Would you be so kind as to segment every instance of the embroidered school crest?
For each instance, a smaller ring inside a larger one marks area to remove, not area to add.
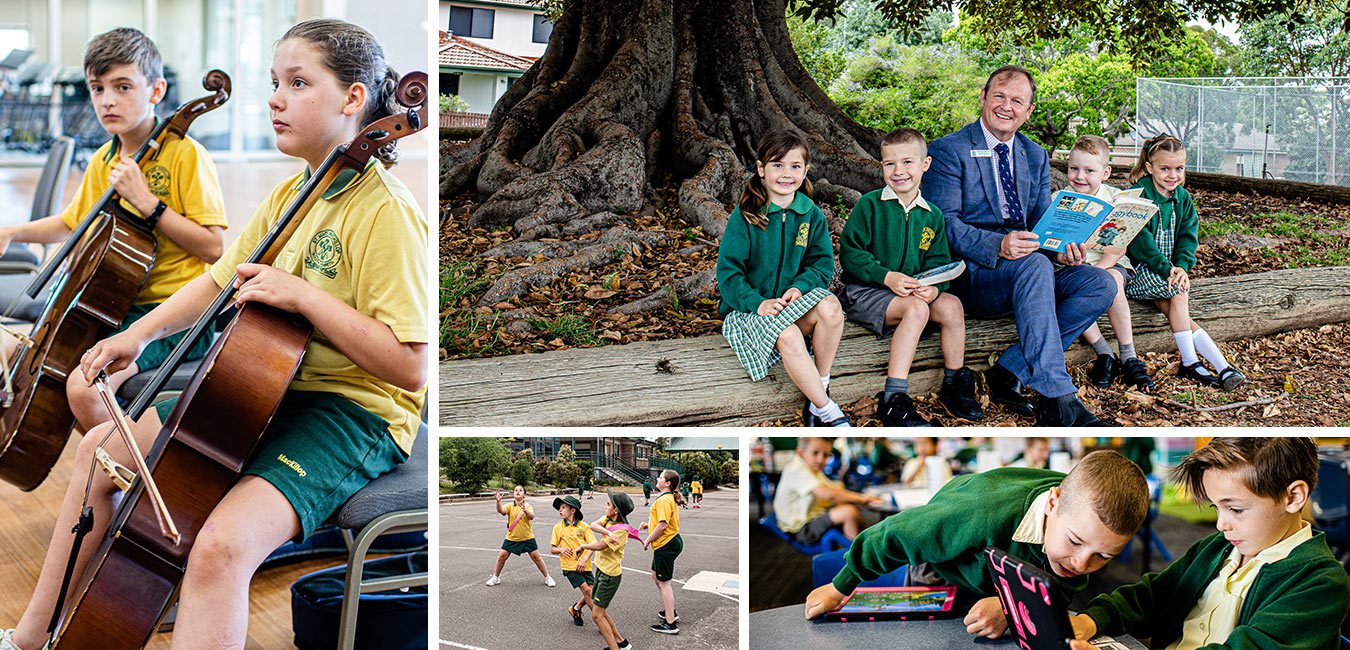
[[[303,265],[318,272],[331,279],[335,278],[343,250],[342,245],[336,233],[331,229],[324,229],[315,234],[308,245]]]
[[[809,235],[809,223],[802,223],[799,227],[797,236],[795,242],[795,246],[800,246],[804,247],[807,246]]]
[[[162,197],[168,196],[171,178],[168,169],[162,165],[155,165],[145,172],[145,175],[148,187],[153,194]]]
[[[934,230],[929,227],[925,227],[921,235],[921,241],[919,247],[920,250],[927,251],[930,247],[935,234]]]

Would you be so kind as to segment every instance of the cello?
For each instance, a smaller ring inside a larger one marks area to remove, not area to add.
[[[138,650],[144,646],[173,599],[198,532],[216,506],[236,482],[260,445],[269,423],[300,364],[313,329],[302,317],[257,302],[242,306],[208,352],[155,439],[146,464],[182,539],[177,544],[162,533],[161,518],[139,475],[127,491],[62,617],[49,646],[54,650]],[[419,131],[427,123],[427,74],[413,71],[400,80],[394,94],[406,112],[383,118],[365,127],[352,142],[334,149],[314,173],[245,261],[270,265],[324,190],[345,175],[362,171],[373,154],[385,144]],[[131,420],[141,417],[195,340],[207,334],[217,315],[233,303],[233,280],[227,283],[127,410]]]
[[[116,191],[110,186],[57,252],[36,275],[25,291],[34,298],[68,257],[69,262],[30,336],[31,344],[23,347],[7,372],[12,391],[5,395],[4,412],[0,416],[0,478],[28,491],[41,484],[63,450],[75,421],[66,397],[66,377],[78,368],[80,357],[89,347],[111,334],[121,323],[153,267],[157,246],[152,223],[124,208]],[[193,121],[228,101],[232,87],[229,76],[219,69],[205,73],[202,86],[213,93],[182,105],[169,119],[161,122],[132,157],[138,165],[173,139],[182,139]]]

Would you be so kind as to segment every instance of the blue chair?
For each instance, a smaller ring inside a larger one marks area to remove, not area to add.
[[[848,549],[842,549],[818,554],[812,557],[812,580],[813,588],[829,583],[845,565],[845,555]],[[858,587],[897,587],[904,586],[907,574],[908,565],[903,565],[898,569],[875,580],[861,583]]]
[[[1327,543],[1340,558],[1350,546],[1350,462],[1341,454],[1324,454],[1318,456],[1318,482],[1312,493],[1314,526],[1325,533]]]
[[[836,528],[832,528],[814,545],[809,545],[802,544],[793,539],[789,534],[781,530],[778,526],[775,513],[771,513],[758,521],[759,524],[770,530],[773,534],[789,544],[798,551],[808,555],[814,555],[831,551],[836,547],[847,548],[851,545],[851,541]]]
[[[1174,558],[1153,529],[1153,524],[1158,514],[1158,504],[1160,503],[1162,483],[1161,479],[1153,476],[1146,476],[1150,497],[1150,502],[1145,522],[1135,536],[1143,540],[1147,555],[1141,560],[1144,573],[1149,572],[1149,566],[1151,549],[1156,549],[1158,553],[1165,561],[1170,563]],[[1131,539],[1121,553],[1120,560],[1128,563],[1134,538]]]

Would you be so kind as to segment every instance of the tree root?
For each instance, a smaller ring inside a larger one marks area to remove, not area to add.
[[[476,304],[480,306],[491,306],[529,292],[533,288],[546,286],[565,273],[593,268],[614,262],[628,252],[631,246],[638,244],[654,245],[671,237],[662,233],[636,232],[624,226],[618,226],[610,230],[589,245],[576,248],[569,256],[556,258],[509,271],[492,284]]]
[[[689,301],[716,296],[716,268],[711,268],[692,275],[681,278],[639,299],[614,308],[609,313],[635,314],[669,305],[675,301]]]

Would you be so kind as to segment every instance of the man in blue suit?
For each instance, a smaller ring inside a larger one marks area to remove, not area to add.
[[[1007,349],[985,375],[992,401],[1022,415],[1036,415],[1039,425],[1088,426],[1103,424],[1081,404],[1065,366],[1064,350],[1112,304],[1116,284],[1104,270],[1082,264],[1083,256],[1077,245],[1053,258],[1040,250],[1037,236],[1029,232],[1050,205],[1050,173],[1047,152],[1018,131],[1034,110],[1035,84],[1030,72],[1018,66],[1005,66],[991,73],[981,93],[981,119],[936,141],[930,147],[932,165],[924,180],[924,195],[944,213],[952,253],[966,261],[968,270],[949,285],[972,317],[988,319],[1013,315],[1020,341]],[[1036,407],[1021,393],[1024,384],[1042,396]]]

